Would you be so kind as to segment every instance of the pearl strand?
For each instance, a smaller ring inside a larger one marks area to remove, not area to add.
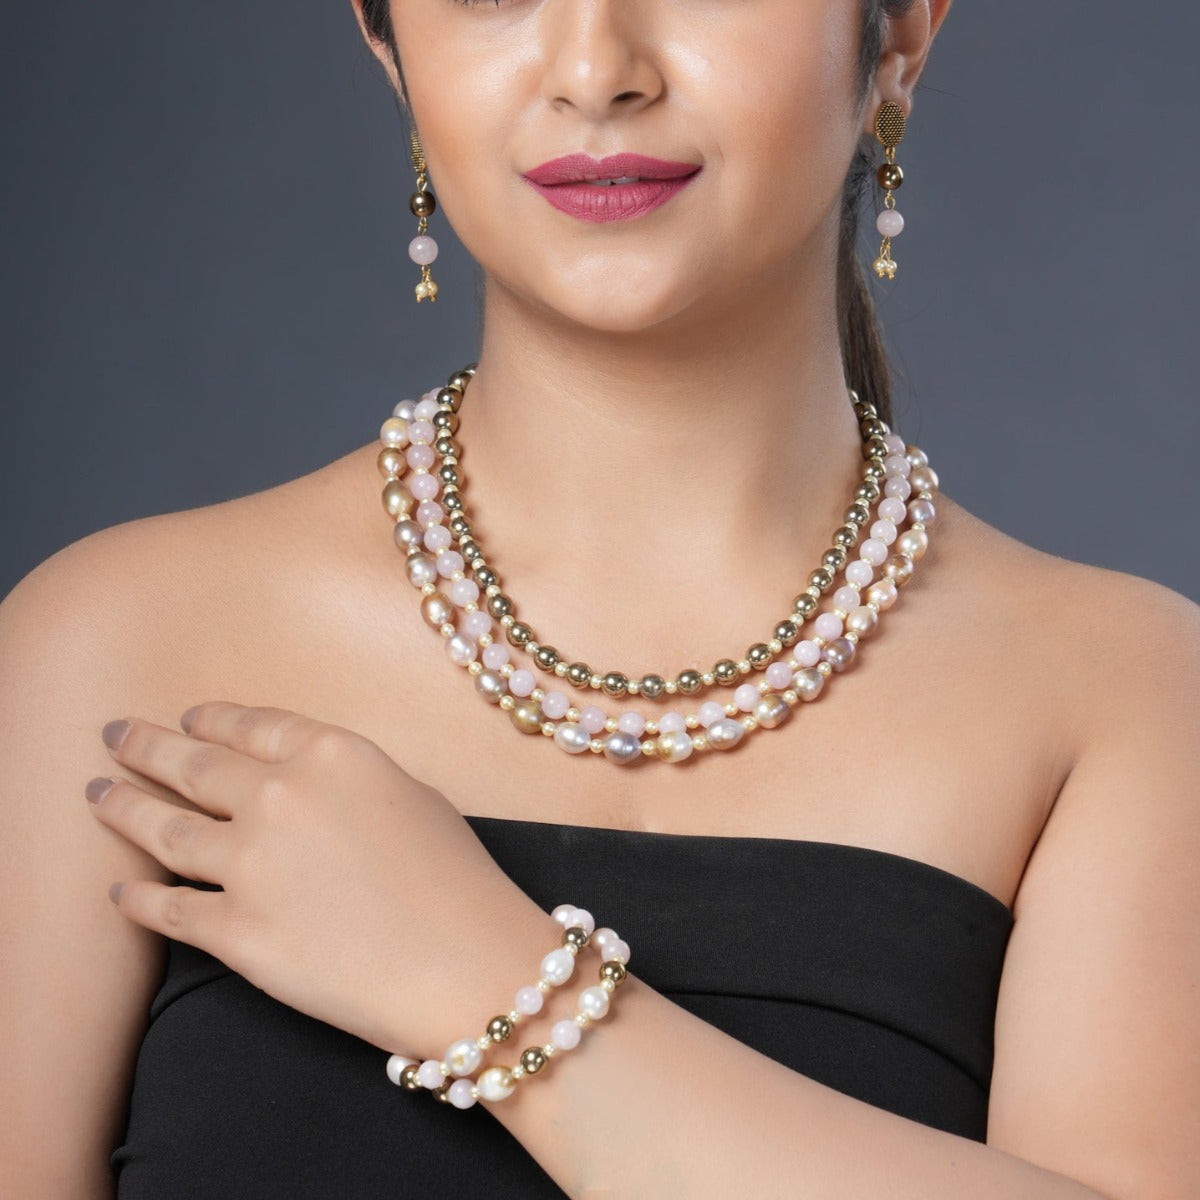
[[[587,1024],[608,1014],[611,993],[626,979],[630,948],[611,928],[596,929],[591,912],[570,904],[559,904],[550,915],[563,927],[563,945],[543,957],[537,984],[517,989],[514,1008],[505,1016],[494,1017],[479,1039],[463,1038],[451,1044],[442,1060],[430,1059],[422,1062],[396,1053],[387,1059],[386,1072],[389,1080],[406,1091],[430,1090],[434,1098],[460,1109],[471,1108],[479,1099],[498,1100],[509,1096],[523,1077],[539,1073],[554,1054],[576,1047]],[[573,975],[577,953],[592,944],[601,953],[600,984],[581,991],[575,1018],[554,1023],[548,1044],[526,1048],[518,1065],[487,1068],[474,1081],[468,1077],[481,1066],[484,1052],[492,1045],[508,1039],[523,1016],[533,1016],[543,1008],[545,993],[564,985]]]

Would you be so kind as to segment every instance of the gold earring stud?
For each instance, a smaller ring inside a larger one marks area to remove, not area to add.
[[[415,288],[417,303],[428,297],[434,303],[439,290],[437,283],[431,277],[430,266],[438,254],[438,247],[434,238],[427,234],[428,219],[437,208],[436,199],[430,190],[425,157],[417,132],[414,127],[411,132],[411,150],[414,169],[417,174],[416,189],[410,199],[410,210],[418,219],[418,232],[409,245],[409,258],[421,268],[421,277]]]
[[[876,115],[875,136],[885,150],[885,161],[876,171],[876,181],[885,192],[883,209],[876,218],[877,231],[883,236],[880,251],[873,265],[877,277],[893,279],[898,266],[891,254],[891,239],[904,229],[904,218],[896,208],[894,192],[903,182],[903,171],[895,161],[895,149],[905,135],[906,121],[902,106],[889,99],[881,105]]]

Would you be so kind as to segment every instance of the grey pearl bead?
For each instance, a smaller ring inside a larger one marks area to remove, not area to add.
[[[835,672],[840,673],[844,671],[853,663],[856,653],[856,645],[844,636],[830,640],[822,649],[822,658],[829,662]]]
[[[500,700],[507,692],[507,684],[503,675],[496,671],[486,668],[475,677],[475,685],[480,694],[491,703],[498,704]]]
[[[559,748],[569,753],[579,753],[589,748],[591,736],[585,728],[576,722],[560,721],[555,728],[553,739]]]
[[[396,523],[394,530],[394,538],[397,545],[406,550],[412,547],[420,547],[423,543],[423,532],[420,526],[415,520],[406,519]]]
[[[636,760],[641,757],[641,744],[639,738],[634,735],[618,731],[610,734],[604,740],[604,756],[611,761],[621,764],[626,764]]]

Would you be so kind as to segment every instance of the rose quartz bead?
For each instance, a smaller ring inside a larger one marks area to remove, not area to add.
[[[436,566],[441,575],[448,578],[456,572],[462,571],[465,565],[463,557],[460,552],[453,550],[443,550],[437,555]]]
[[[436,476],[426,471],[415,473],[408,481],[408,485],[414,497],[422,501],[435,499],[440,490],[440,485]]]
[[[558,720],[564,717],[570,705],[570,698],[560,691],[550,691],[545,694],[541,703],[542,709],[547,718],[553,720]]]
[[[579,724],[591,734],[596,734],[605,729],[606,715],[602,709],[594,705],[588,705],[582,709],[580,713]]]
[[[842,619],[832,612],[822,612],[816,619],[814,623],[814,630],[816,634],[827,641],[840,636],[843,631],[843,624]]]
[[[537,988],[532,986],[525,986],[518,990],[515,997],[515,1008],[524,1015],[535,1015],[542,1009],[544,1002],[543,993]]]
[[[401,1085],[401,1074],[406,1067],[414,1064],[416,1060],[400,1055],[394,1054],[389,1057],[386,1066],[386,1072],[390,1081],[397,1086]]]
[[[893,431],[883,436],[883,445],[888,452],[894,454],[903,454],[906,450],[906,444],[902,436]]]
[[[492,632],[492,619],[487,613],[480,610],[476,610],[465,615],[462,625],[465,632],[474,638],[479,639]]]
[[[431,421],[440,409],[440,407],[435,397],[425,394],[415,407],[413,416],[417,419]]]
[[[581,1040],[582,1032],[578,1024],[574,1020],[563,1019],[554,1023],[551,1030],[551,1042],[557,1048],[564,1051],[574,1049]]]
[[[885,562],[888,556],[888,547],[882,542],[874,538],[867,538],[861,544],[859,548],[860,559],[876,567]]]
[[[673,709],[662,715],[658,721],[658,729],[660,733],[671,732],[683,732],[686,728],[686,723],[684,717]]]
[[[409,445],[405,453],[406,460],[410,468],[414,470],[423,469],[427,470],[433,466],[435,459],[435,452],[431,446],[422,444]]]
[[[713,701],[703,702],[697,712],[698,719],[702,727],[707,728],[716,721],[723,719],[726,715],[723,707],[719,702]]]
[[[423,499],[416,509],[415,517],[419,524],[425,527],[441,523],[445,514],[442,505],[433,499]],[[451,532],[447,529],[447,533]]]
[[[470,1078],[463,1078],[455,1081],[448,1089],[447,1096],[453,1106],[460,1109],[468,1109],[478,1102],[472,1092],[474,1084]]]
[[[820,648],[811,639],[803,639],[795,644],[793,648],[793,654],[800,667],[813,667],[820,661]]]
[[[832,598],[835,607],[844,611],[848,611],[861,603],[861,599],[859,589],[849,586],[842,586],[835,591]]]
[[[744,683],[736,688],[733,694],[733,703],[741,710],[745,712],[751,711],[762,695],[753,683]]]
[[[898,535],[897,527],[892,521],[885,519],[879,519],[871,525],[869,532],[871,538],[880,541],[889,546],[895,541]]]
[[[862,588],[870,584],[874,576],[874,572],[871,563],[856,559],[846,565],[845,574],[849,583],[855,587]]]
[[[532,672],[526,669],[518,669],[513,672],[509,679],[509,689],[512,694],[519,697],[529,697],[536,685],[536,680]]]
[[[509,650],[503,643],[493,642],[484,648],[482,659],[485,666],[493,670],[498,670],[509,661]]]
[[[418,1069],[417,1076],[418,1082],[425,1088],[431,1089],[441,1086],[445,1079],[442,1073],[440,1062],[436,1060],[425,1060]]]
[[[448,594],[455,605],[462,607],[477,600],[480,593],[479,585],[472,579],[464,578],[453,581]]]
[[[423,266],[431,264],[436,260],[438,253],[438,247],[435,239],[427,235],[418,235],[409,242],[409,257],[415,264]]]
[[[906,477],[896,475],[888,479],[884,486],[884,493],[886,497],[895,497],[906,501],[912,490],[911,485]]]
[[[449,546],[452,540],[452,535],[446,527],[437,523],[433,523],[426,528],[423,540],[425,548],[436,554]]]
[[[880,502],[877,510],[881,519],[886,519],[896,523],[902,522],[906,516],[906,506],[902,500],[894,496],[887,496]]]
[[[774,689],[783,690],[790,686],[792,672],[786,663],[781,661],[775,661],[768,666],[765,673],[765,677],[769,685]]]
[[[898,210],[885,208],[877,216],[876,223],[878,232],[884,237],[894,237],[899,235],[904,227],[904,219]]]
[[[618,731],[639,737],[645,732],[646,718],[637,712],[625,712],[617,719]]]
[[[408,427],[409,440],[415,444],[431,444],[435,436],[435,428],[429,420],[414,420]]]
[[[893,454],[885,457],[883,463],[887,476],[897,475],[907,477],[911,472],[911,465],[903,454]],[[410,437],[413,437],[412,429],[410,425]]]

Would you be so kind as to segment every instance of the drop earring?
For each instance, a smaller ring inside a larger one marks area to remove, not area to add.
[[[410,199],[410,210],[418,219],[418,232],[409,245],[409,258],[421,268],[421,277],[415,288],[417,303],[428,297],[434,303],[439,290],[438,285],[432,278],[429,267],[438,255],[437,243],[427,232],[429,216],[437,209],[436,199],[430,190],[425,157],[417,132],[414,127],[411,132],[411,146],[413,166],[417,174],[416,189]]]
[[[876,218],[877,230],[883,237],[879,255],[872,265],[879,278],[893,279],[898,266],[891,254],[891,239],[904,229],[904,218],[895,207],[894,190],[900,187],[904,178],[902,169],[895,161],[895,148],[904,137],[906,122],[902,106],[889,99],[881,105],[876,115],[875,136],[884,147],[886,161],[877,168],[876,177],[879,186],[885,190],[884,208]]]

